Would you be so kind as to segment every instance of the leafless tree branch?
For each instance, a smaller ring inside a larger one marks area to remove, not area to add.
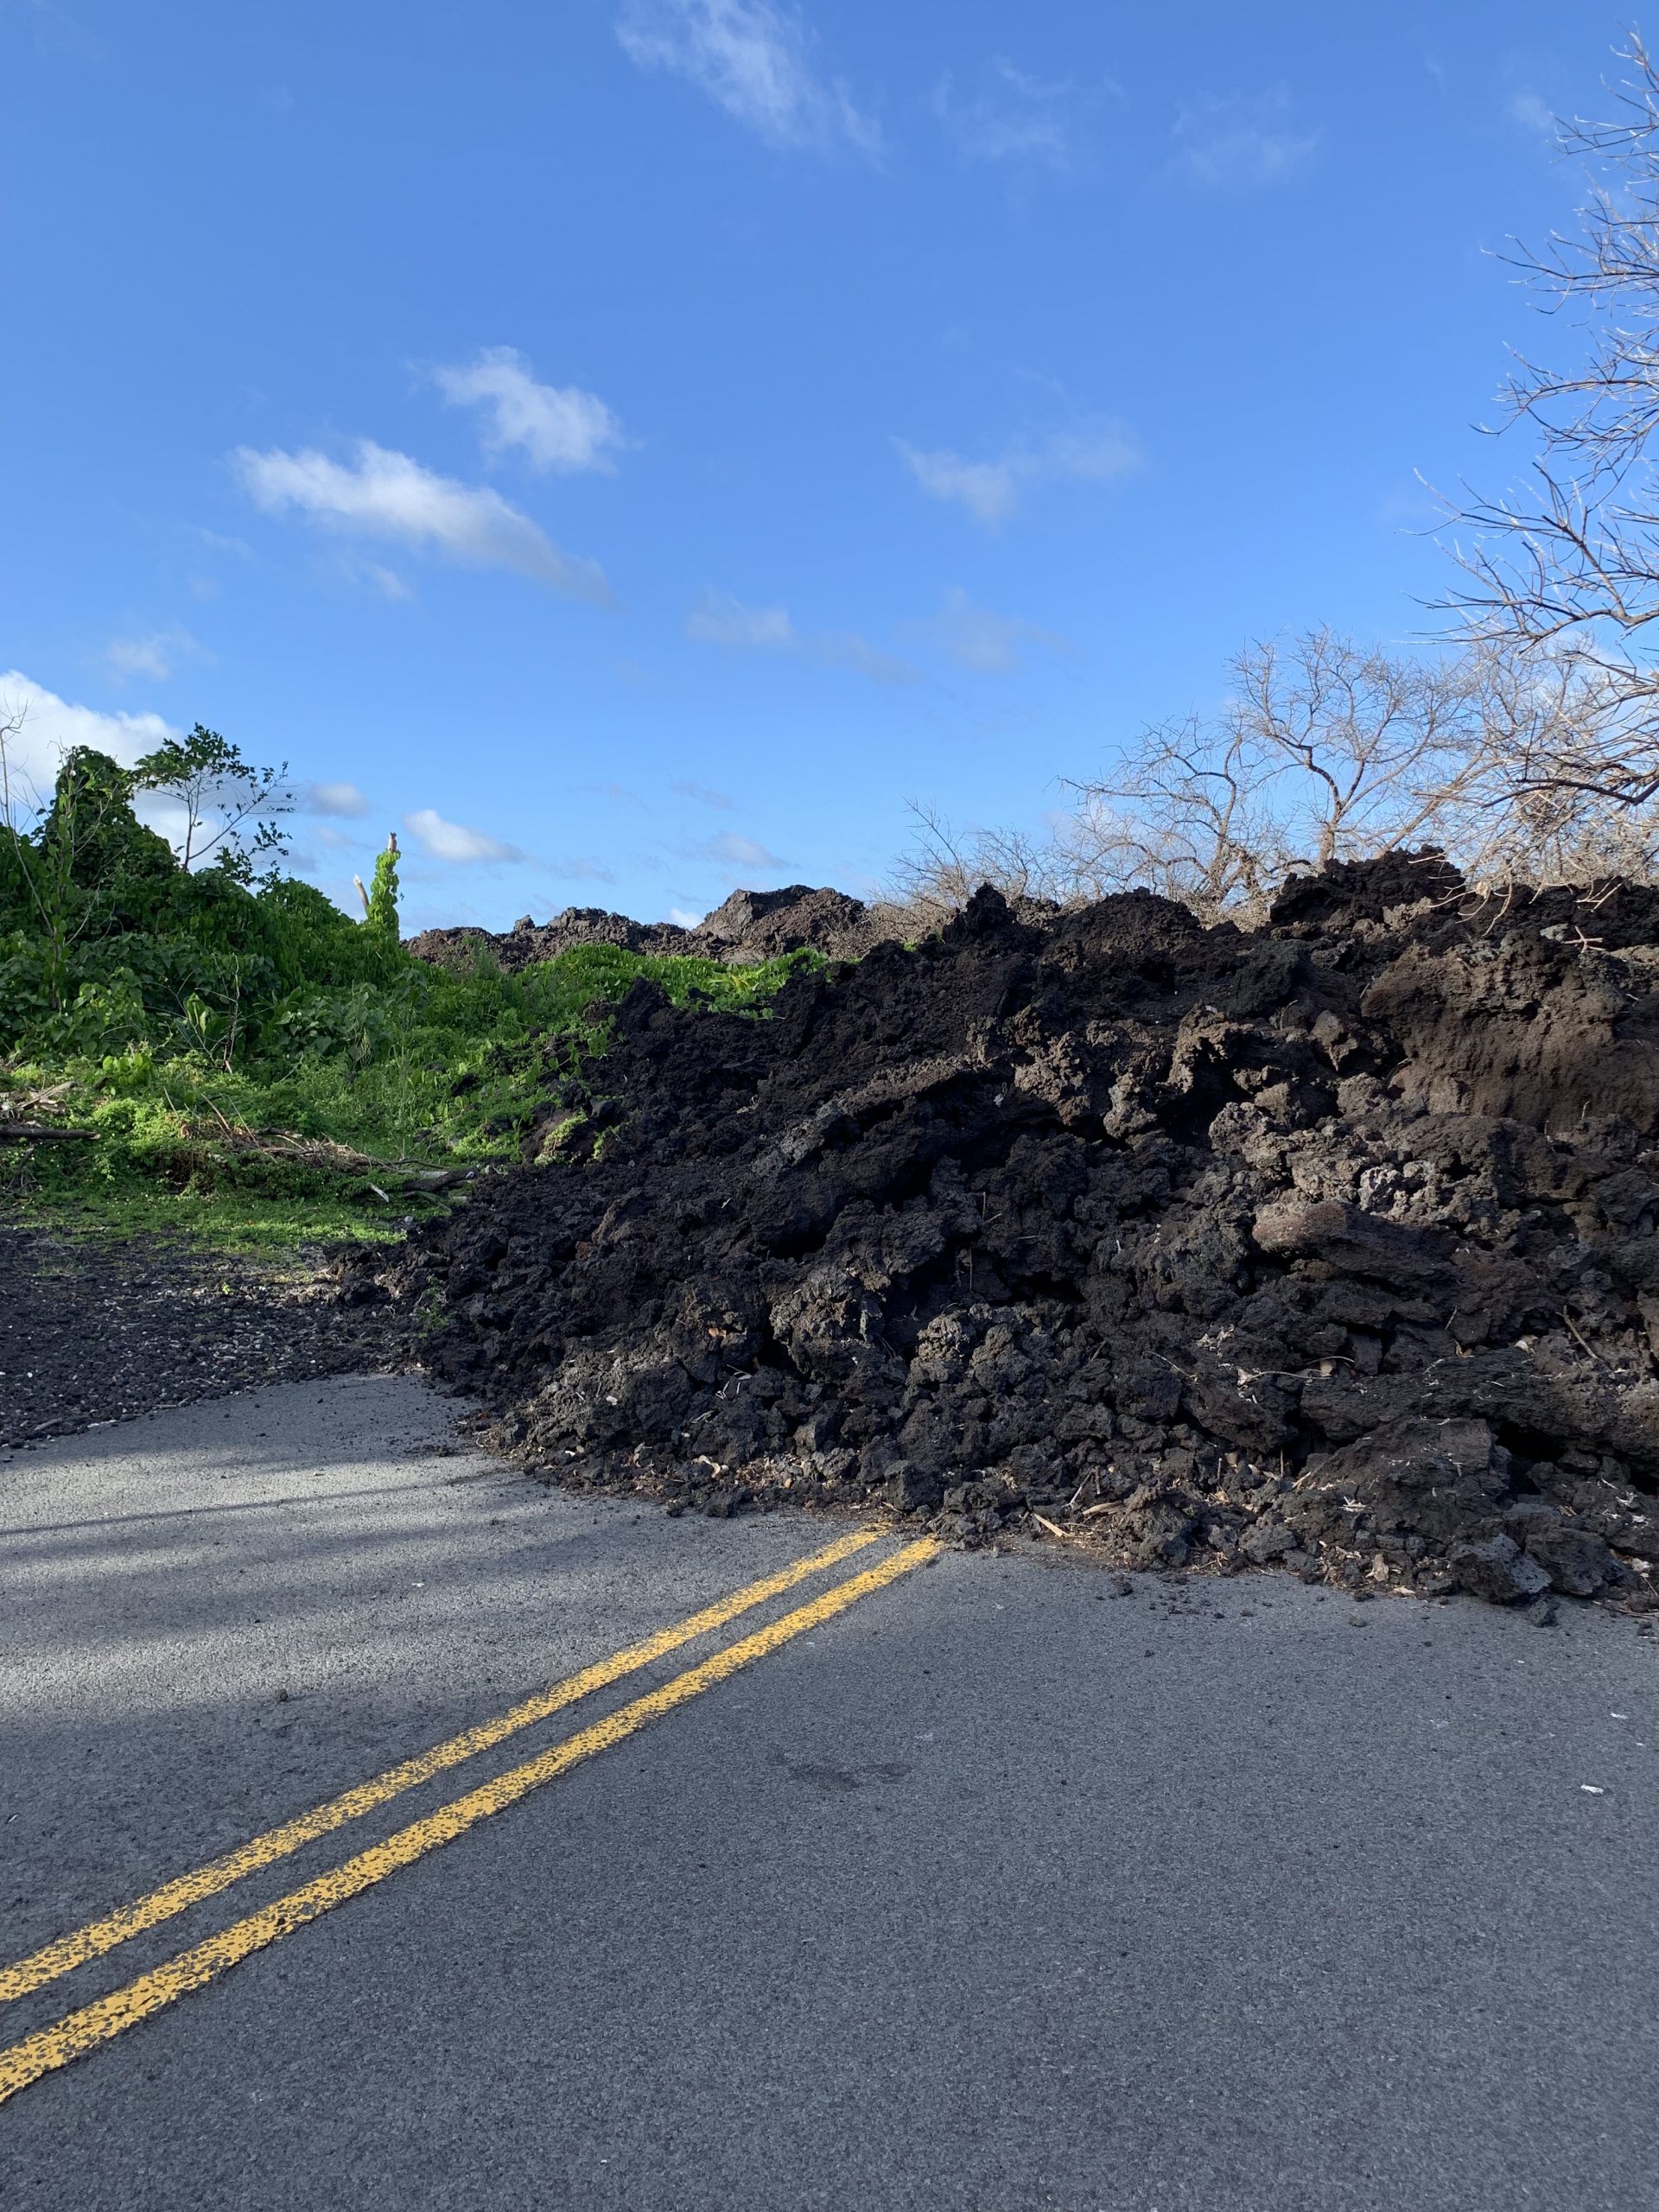
[[[1230,697],[1212,718],[1193,717],[1147,728],[1105,778],[1069,784],[1072,804],[1044,840],[1007,831],[955,836],[938,813],[918,808],[918,842],[899,868],[894,895],[925,920],[944,918],[987,880],[1008,895],[1073,901],[1141,887],[1183,902],[1205,920],[1257,921],[1290,872],[1426,846],[1443,851],[1478,882],[1586,880],[1617,873],[1651,878],[1659,858],[1659,807],[1633,804],[1575,766],[1605,757],[1610,702],[1608,680],[1578,658],[1482,645],[1438,660],[1388,653],[1319,628],[1291,641],[1253,644],[1235,658]]]
[[[1618,56],[1626,70],[1610,121],[1571,120],[1557,126],[1561,153],[1587,167],[1579,236],[1552,235],[1540,250],[1518,246],[1510,257],[1549,313],[1582,309],[1591,336],[1587,359],[1561,367],[1519,355],[1499,397],[1506,426],[1528,423],[1540,439],[1526,483],[1493,498],[1468,493],[1452,512],[1465,535],[1452,549],[1469,582],[1448,600],[1477,645],[1566,664],[1598,705],[1595,715],[1575,715],[1573,747],[1547,746],[1529,759],[1526,789],[1573,791],[1587,800],[1640,810],[1659,795],[1659,675],[1649,632],[1659,615],[1659,491],[1648,448],[1659,420],[1659,67],[1634,34]]]

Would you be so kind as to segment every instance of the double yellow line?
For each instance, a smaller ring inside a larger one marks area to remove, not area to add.
[[[106,1996],[0,2051],[0,2102],[219,1976],[243,1960],[439,1847],[546,1783],[923,1564],[938,1551],[934,1540],[913,1542],[541,1753],[472,1790]],[[0,2002],[20,1998],[562,1709],[695,1640],[879,1541],[876,1531],[858,1531],[538,1693],[526,1700],[276,1827],[0,1971]]]

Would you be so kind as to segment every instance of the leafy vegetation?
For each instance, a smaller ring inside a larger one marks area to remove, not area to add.
[[[466,1170],[519,1156],[524,1132],[556,1084],[580,1113],[583,1067],[607,1035],[607,1007],[644,976],[675,999],[758,1014],[805,954],[744,969],[592,945],[508,976],[486,956],[465,974],[416,961],[398,940],[396,848],[380,855],[360,924],[304,882],[251,865],[274,848],[263,823],[245,838],[213,779],[266,800],[273,787],[212,732],[195,732],[196,759],[123,767],[91,751],[66,757],[51,803],[26,827],[12,815],[0,823],[0,1202],[63,1224],[125,1230],[188,1229],[228,1247],[279,1247],[334,1236],[391,1233],[412,1213],[448,1202]],[[169,771],[173,788],[205,765],[188,814],[198,855],[206,826],[210,862],[193,868],[135,815],[134,798]]]

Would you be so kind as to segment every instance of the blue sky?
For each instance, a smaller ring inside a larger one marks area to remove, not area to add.
[[[909,799],[968,824],[1034,824],[1143,723],[1214,702],[1240,644],[1320,620],[1382,639],[1418,635],[1450,576],[1421,482],[1510,481],[1527,454],[1478,435],[1511,345],[1572,346],[1573,332],[1539,321],[1492,249],[1570,224],[1579,181],[1551,158],[1548,112],[1600,108],[1618,18],[1568,0],[1374,8],[857,0],[581,0],[222,6],[0,0],[0,253],[7,276],[0,661],[37,749],[76,736],[130,750],[200,719],[301,780],[296,863],[340,898],[391,826],[408,850],[406,918],[501,923],[576,903],[691,916],[741,882],[827,881],[868,892],[906,840]]]

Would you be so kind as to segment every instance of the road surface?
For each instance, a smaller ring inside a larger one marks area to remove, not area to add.
[[[270,1389],[60,1442],[0,1464],[1,2203],[67,2212],[290,2208],[615,2208],[615,2212],[1298,2212],[1533,2206],[1652,2210],[1659,2164],[1659,2006],[1655,2005],[1659,1644],[1628,1620],[1568,1607],[1553,1630],[1472,1605],[1347,1600],[1281,1578],[1133,1584],[1069,1560],[935,1553],[868,1524],[770,1516],[719,1522],[546,1492],[451,1441],[454,1408],[410,1380],[374,1378]]]

